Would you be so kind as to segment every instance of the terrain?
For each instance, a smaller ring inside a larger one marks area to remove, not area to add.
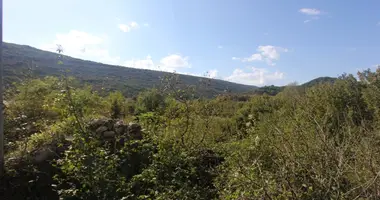
[[[141,69],[130,68],[121,66],[116,66],[83,60],[67,56],[63,57],[62,65],[57,65],[58,55],[59,54],[41,50],[30,46],[8,43],[4,43],[3,47],[4,49],[3,57],[4,61],[4,83],[9,86],[13,83],[28,78],[35,78],[47,76],[60,76],[64,75],[73,76],[82,83],[91,85],[94,89],[100,91],[102,88],[105,92],[114,91],[122,91],[125,96],[135,96],[140,92],[147,89],[161,86],[161,79],[171,74],[170,73],[158,71]],[[214,97],[219,94],[231,93],[236,94],[252,94],[254,93],[261,94],[265,93],[274,95],[281,91],[285,87],[277,86],[270,86],[260,87],[239,84],[216,79],[210,79],[206,77],[200,77],[178,74],[181,86],[192,85],[198,85],[202,82],[208,82],[208,87],[197,87],[197,96]],[[301,85],[302,88],[304,86],[309,87],[322,82],[332,82],[336,78],[326,77],[322,77],[310,81]]]
[[[13,46],[35,51],[29,55],[35,68],[28,72],[28,60],[18,61],[25,54],[7,54],[13,61],[14,68],[8,68],[8,81],[16,82],[7,88],[5,99],[5,173],[0,182],[0,195],[6,199],[110,199],[114,200],[163,199],[192,199],[197,200],[222,199],[380,199],[380,68],[375,71],[368,70],[360,71],[356,75],[343,73],[339,78],[321,77],[300,85],[253,87],[205,78],[203,83],[197,77],[112,66],[69,58],[59,65],[40,67],[49,61],[53,65],[57,55],[27,47]],[[132,96],[127,95],[120,85],[127,86],[130,82],[123,83],[122,76],[106,89],[100,89],[99,80],[104,80],[99,72],[91,72],[93,83],[87,74],[74,75],[80,71],[84,73],[94,68],[109,75],[134,71],[134,80],[143,85],[138,76],[149,77],[163,73],[166,78],[145,85]],[[215,82],[235,87],[234,92],[220,93],[223,89],[215,86]],[[61,68],[69,69],[74,78],[59,74]],[[209,89],[213,90],[217,96],[203,95]],[[191,86],[205,83],[206,90]],[[182,79],[186,79],[190,84],[184,84]]]
[[[121,66],[116,66],[78,59],[67,56],[62,59],[62,65],[57,65],[58,55],[59,54],[41,50],[25,45],[20,45],[9,43],[4,43],[4,65],[5,83],[9,85],[13,82],[18,81],[28,76],[37,77],[43,77],[48,75],[55,76],[61,76],[65,74],[69,76],[73,76],[83,83],[91,84],[97,90],[103,88],[107,91],[121,90],[127,96],[134,96],[145,89],[159,86],[161,79],[170,74],[165,72],[150,70],[130,68]],[[245,85],[214,79],[210,84],[208,88],[199,88],[199,95],[205,95],[211,97],[228,91],[232,93],[240,93],[251,92],[258,87]],[[205,78],[187,75],[178,75],[182,85],[197,85],[201,81],[208,80]]]

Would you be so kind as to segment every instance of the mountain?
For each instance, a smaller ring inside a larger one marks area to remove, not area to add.
[[[326,83],[334,83],[337,79],[338,78],[328,77],[319,77],[300,85],[295,86],[300,89],[311,87],[319,84]],[[266,86],[258,88],[255,91],[254,89],[254,94],[263,95],[261,94],[275,95],[284,90],[286,86],[279,86],[269,85],[271,86]]]
[[[319,77],[317,78],[316,78],[303,84],[302,85],[302,86],[307,87],[311,87],[318,84],[323,83],[334,83],[337,79],[338,78],[328,77]]]
[[[48,75],[55,76],[60,76],[66,73],[68,76],[73,76],[82,83],[86,83],[92,85],[94,89],[98,90],[103,87],[108,91],[117,90],[121,91],[128,96],[133,96],[145,89],[159,86],[161,82],[159,78],[171,74],[166,72],[131,68],[126,67],[109,65],[91,61],[83,60],[64,55],[63,64],[59,65],[57,63],[58,54],[46,51],[40,50],[31,46],[8,43],[3,43],[4,82],[8,87],[11,83],[19,81],[27,77],[43,77]],[[187,75],[179,75],[180,84],[187,85],[195,85],[199,84],[200,80],[209,80],[209,87],[200,87],[197,92],[200,95],[209,97],[229,91],[231,93],[250,93],[258,87],[239,84],[221,80],[204,78]]]

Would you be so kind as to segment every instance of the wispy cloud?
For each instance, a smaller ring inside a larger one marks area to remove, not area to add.
[[[278,81],[283,79],[284,77],[284,73],[277,71],[273,72],[269,72],[266,68],[261,68],[251,67],[251,71],[245,71],[241,69],[238,68],[233,71],[231,75],[225,78],[225,80],[239,83],[243,84],[260,86],[268,84],[273,84]]]
[[[180,70],[184,68],[191,68],[191,64],[189,62],[189,58],[181,55],[179,54],[171,54],[169,55],[164,57],[160,59],[160,62],[156,63],[153,61],[151,56],[147,56],[146,58],[140,59],[134,59],[123,62],[123,66],[135,68],[146,69],[157,70],[161,71],[172,72]]]
[[[158,70],[158,69],[155,65],[151,57],[151,56],[148,55],[146,58],[142,59],[132,59],[124,62],[123,65],[127,67],[137,68],[141,69],[145,69]]]
[[[232,57],[233,60],[239,60],[243,62],[262,61],[266,61],[268,65],[270,65],[274,66],[276,64],[272,61],[278,60],[280,57],[280,53],[288,52],[289,50],[285,48],[281,47],[274,46],[270,45],[266,45],[264,46],[259,46],[257,49],[257,53],[251,55],[251,56],[244,58]]]
[[[218,78],[218,70],[214,69],[210,69],[212,70],[209,70],[204,73],[190,73],[188,72],[182,74],[188,75],[200,77],[207,78]]]
[[[318,9],[312,8],[302,8],[298,11],[301,13],[308,15],[321,15],[322,13],[322,11]]]
[[[128,24],[118,24],[118,28],[122,31],[125,32],[129,32],[133,30],[135,30],[139,28],[139,24],[136,22],[131,22]]]
[[[129,32],[131,29],[128,25],[124,24],[119,24],[118,26],[121,31],[125,32]]]
[[[218,70],[214,69],[210,70],[208,72],[208,77],[211,78],[216,78],[218,75]]]
[[[161,59],[160,62],[161,65],[160,66],[168,69],[185,68],[190,68],[191,66],[189,63],[189,58],[187,57],[183,57],[182,55],[178,54],[171,54]]]
[[[218,45],[217,48],[222,49],[224,47],[222,45]]]
[[[157,70],[170,72],[177,71],[181,74],[181,69],[187,69],[192,67],[189,61],[189,57],[178,54],[170,54],[160,59],[156,62],[153,61],[152,57],[148,55],[145,58],[124,60],[118,56],[112,55],[108,52],[107,36],[101,36],[77,30],[72,30],[66,33],[58,33],[53,41],[39,46],[41,49],[53,52],[57,50],[57,45],[61,45],[63,48],[63,54],[77,58],[99,62],[103,63],[135,68]],[[137,27],[132,22],[131,27]]]
[[[56,38],[51,42],[44,44],[40,45],[39,48],[49,51],[55,52],[57,48],[57,45],[61,45],[63,48],[63,53],[66,55],[78,58],[111,64],[119,64],[121,58],[117,56],[111,56],[107,48],[107,44],[106,42],[107,36],[96,35],[82,31],[76,30],[72,30],[67,33],[60,33],[56,34]]]
[[[243,60],[241,61],[245,62],[259,61],[263,60],[263,55],[262,55],[258,53],[254,54],[253,54],[249,57],[241,59]]]
[[[304,23],[308,23],[312,21],[310,20],[305,20]]]
[[[319,19],[321,15],[325,14],[326,13],[318,9],[312,8],[302,8],[298,11],[301,13],[310,17],[312,17],[303,21],[305,24],[308,23],[313,22],[311,21],[317,20]]]

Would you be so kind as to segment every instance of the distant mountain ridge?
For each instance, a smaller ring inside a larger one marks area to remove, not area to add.
[[[320,83],[334,83],[337,79],[338,78],[328,77],[320,77],[316,78],[303,84],[302,85],[302,86],[309,87],[316,85]]]
[[[295,87],[302,88],[306,88],[314,86],[319,84],[326,83],[334,83],[337,79],[338,78],[328,77],[319,77],[307,82],[300,85],[298,85]],[[258,88],[253,92],[256,94],[262,95],[261,94],[275,95],[284,90],[286,86],[276,86],[272,85],[270,86],[266,86]]]
[[[30,46],[8,43],[4,43],[3,48],[3,56],[5,83],[9,85],[10,83],[21,80],[27,76],[29,67],[33,67],[32,73],[34,77],[41,77],[49,75],[54,76],[61,76],[65,70],[68,75],[76,77],[80,82],[90,84],[96,89],[104,88],[107,90],[119,90],[128,96],[132,96],[145,89],[160,86],[160,77],[171,74],[166,72],[117,66],[94,62],[65,56],[62,65],[57,65],[58,54],[38,49]],[[209,97],[216,95],[225,93],[227,91],[231,93],[249,93],[254,91],[258,87],[229,82],[224,80],[212,79],[209,86],[200,88],[198,94]],[[192,85],[198,84],[199,80],[209,80],[206,78],[179,74],[180,78],[181,84]]]
[[[10,43],[3,43],[4,82],[7,85],[21,80],[31,75],[34,77],[55,76],[60,76],[66,73],[70,76],[73,76],[82,83],[86,83],[92,85],[94,89],[99,90],[103,88],[107,91],[120,90],[125,96],[134,96],[140,92],[148,88],[159,87],[161,79],[159,78],[171,74],[166,72],[111,65],[64,56],[64,61],[62,65],[57,65],[58,54],[51,52],[42,50],[26,45],[22,45]],[[192,85],[198,84],[200,80],[209,80],[209,87],[200,87],[197,92],[200,96],[212,97],[219,94],[225,94],[226,92],[234,94],[261,94],[265,93],[274,95],[283,90],[284,86],[269,86],[259,87],[235,83],[217,79],[211,79],[187,75],[179,74],[181,84]],[[319,77],[301,85],[305,87],[309,87],[322,82],[334,82],[337,78],[327,77]]]

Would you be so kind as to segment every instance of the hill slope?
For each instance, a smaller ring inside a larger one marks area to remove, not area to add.
[[[107,90],[120,90],[126,95],[130,96],[135,95],[139,92],[147,88],[157,87],[160,83],[160,78],[170,74],[169,73],[157,71],[131,68],[126,67],[109,65],[95,62],[78,59],[66,56],[62,65],[57,65],[57,58],[58,54],[41,50],[28,46],[9,43],[4,43],[3,47],[4,49],[3,53],[4,67],[5,84],[9,85],[13,82],[18,81],[29,75],[36,77],[41,77],[49,75],[56,76],[60,76],[66,71],[68,75],[73,76],[83,83],[91,84],[95,89],[99,89],[103,87]],[[232,93],[244,93],[251,92],[258,87],[239,84],[215,79],[210,82],[210,87],[201,89],[197,94],[210,97],[211,96],[224,93],[226,89]],[[182,84],[187,84],[194,85],[198,84],[200,79],[206,79],[198,77],[186,75],[179,75]],[[31,66],[33,70],[28,70]]]
[[[319,77],[307,82],[297,86],[299,89],[312,87],[319,84],[328,83],[334,83],[337,79],[338,78],[328,77]],[[263,93],[270,95],[275,95],[284,90],[285,88],[285,86],[276,86],[272,85],[270,86],[266,86],[258,88],[253,92],[256,94],[262,95]]]
[[[307,87],[311,87],[318,84],[323,83],[333,83],[335,82],[337,78],[329,77],[319,77],[317,78],[316,78],[303,84],[302,85],[302,86]]]

